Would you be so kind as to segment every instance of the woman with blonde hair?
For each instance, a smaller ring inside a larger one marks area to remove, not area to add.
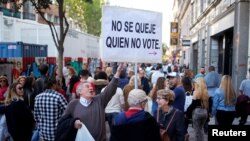
[[[109,81],[111,81],[113,77],[114,76],[112,67],[107,67],[105,70],[105,72],[107,75]]]
[[[7,125],[8,130],[10,134],[14,141],[26,141],[31,140],[33,128],[34,128],[34,120],[33,115],[30,109],[28,108],[23,99],[24,91],[23,93],[23,88],[21,83],[15,82],[10,86],[9,91],[5,100],[6,109],[5,113]]]
[[[228,75],[224,75],[221,80],[220,87],[216,89],[213,99],[213,101],[212,112],[216,119],[218,123],[218,125],[232,125],[235,115],[235,110],[236,100],[237,98],[235,90],[234,90],[231,77]]]
[[[209,120],[209,104],[210,106],[212,101],[210,100],[209,99],[206,83],[204,78],[202,77],[200,77],[195,80],[193,96],[191,105],[187,108],[186,114],[186,118],[191,119],[192,119],[195,136],[195,140],[198,141],[203,141],[204,139],[204,132],[203,128],[207,120]]]

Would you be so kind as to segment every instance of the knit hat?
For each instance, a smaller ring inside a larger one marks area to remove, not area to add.
[[[137,105],[146,100],[147,100],[147,98],[146,94],[143,90],[139,89],[134,89],[130,91],[128,97],[128,102],[129,106],[133,106]]]

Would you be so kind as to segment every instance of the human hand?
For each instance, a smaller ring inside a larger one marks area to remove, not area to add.
[[[120,63],[120,64],[117,69],[116,74],[114,76],[115,78],[119,78],[121,73],[124,68],[124,63]]]
[[[82,127],[82,122],[80,120],[76,120],[74,124],[74,126],[77,130],[78,129]]]

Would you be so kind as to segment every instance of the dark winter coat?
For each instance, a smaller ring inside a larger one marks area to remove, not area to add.
[[[77,119],[78,118],[74,118],[70,115],[66,115],[62,117],[61,118],[58,123],[57,128],[55,141],[74,141],[77,133],[77,130],[78,129],[74,128],[74,123]]]
[[[110,140],[113,141],[160,141],[160,127],[157,123],[155,119],[148,113],[146,113],[144,119],[136,122],[127,122],[126,124],[116,125],[112,126],[112,131]],[[125,114],[124,115],[125,117]]]

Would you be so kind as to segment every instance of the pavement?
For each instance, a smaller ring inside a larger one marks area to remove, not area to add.
[[[194,131],[191,124],[190,123],[188,129],[189,137],[189,141],[195,141],[194,136]],[[213,117],[214,118],[210,118],[210,122],[207,124],[211,125],[215,125],[215,118]],[[238,125],[239,123],[240,118],[235,118],[233,122],[233,125]],[[248,116],[247,123],[244,125],[250,125],[250,116]],[[205,134],[204,139],[204,141],[208,141],[208,136],[209,135]]]

